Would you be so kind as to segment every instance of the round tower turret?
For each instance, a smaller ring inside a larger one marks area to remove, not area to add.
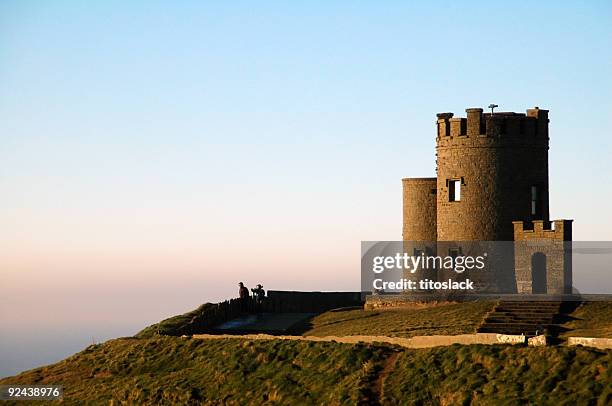
[[[485,113],[479,108],[466,109],[467,118],[454,118],[452,113],[438,113],[437,128],[437,241],[481,240],[486,241],[513,241],[513,221],[549,220],[548,199],[548,111],[537,108],[527,110],[527,114],[501,112]]]
[[[437,178],[405,178],[403,181],[403,240],[408,241],[418,241],[435,242],[437,239],[436,231],[437,232],[436,207],[437,201],[436,196]]]

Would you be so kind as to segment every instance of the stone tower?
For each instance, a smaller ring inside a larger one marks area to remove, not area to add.
[[[403,239],[407,241],[514,241],[513,221],[524,221],[543,220],[546,224],[549,220],[548,167],[548,111],[534,107],[525,114],[508,112],[483,113],[482,108],[469,108],[465,118],[453,117],[453,113],[437,113],[437,178],[408,178],[403,180],[404,195],[404,210]]]
[[[568,294],[572,292],[572,220],[549,220],[548,150],[549,146],[548,111],[535,108],[527,110],[526,114],[509,112],[484,113],[482,108],[469,108],[465,118],[454,117],[453,113],[437,113],[436,153],[437,157],[437,178],[403,178],[403,251],[415,256],[434,253],[440,256],[463,256],[480,247],[491,251],[488,261],[488,272],[475,282],[486,288],[488,293],[555,294]],[[434,272],[407,275],[413,279],[424,278],[444,280],[454,274],[453,269],[448,276],[442,269]]]

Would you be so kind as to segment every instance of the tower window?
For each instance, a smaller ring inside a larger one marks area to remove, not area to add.
[[[540,191],[538,187],[539,186],[533,185],[531,187],[531,215],[535,217],[537,217],[541,216],[541,202]]]
[[[461,180],[450,180],[449,183],[449,201],[453,202],[454,201],[460,201],[461,199]]]

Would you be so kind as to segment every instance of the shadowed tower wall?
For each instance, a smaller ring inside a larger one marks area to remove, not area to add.
[[[527,110],[527,114],[497,112],[493,115],[480,109],[467,109],[467,118],[454,118],[452,113],[438,113],[437,128],[437,241],[479,240],[488,241],[510,241],[514,239],[513,221],[549,220],[548,197],[548,111],[535,108]],[[451,182],[460,181],[460,201],[451,201]],[[404,221],[404,230],[415,231]]]

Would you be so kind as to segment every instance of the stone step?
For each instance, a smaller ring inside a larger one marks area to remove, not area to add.
[[[543,318],[548,318],[556,316],[559,313],[523,313],[501,312],[494,312],[489,314],[490,317],[514,318],[536,319]]]
[[[548,308],[552,308],[561,306],[561,303],[536,302],[523,303],[513,302],[503,302],[503,301],[498,304],[501,306],[507,306],[517,308],[540,307]]]
[[[516,309],[505,307],[500,307],[502,306],[499,307],[494,310],[497,312],[503,312],[524,313],[557,313],[561,310],[557,308],[553,309],[538,308],[524,309]]]
[[[485,319],[485,323],[498,323],[502,322],[511,323],[521,323],[519,322],[528,323],[552,323],[555,318],[554,316],[546,317],[502,317],[494,315],[490,315]]]
[[[551,324],[543,323],[489,323],[481,326],[483,328],[494,328],[502,330],[505,329],[512,329],[517,328],[522,330],[527,329],[537,329],[541,330]]]
[[[528,312],[522,311],[512,311],[504,310],[502,311],[497,311],[491,312],[491,314],[508,315],[514,315],[535,316],[549,316],[558,314],[561,312],[555,311],[532,311]]]
[[[499,334],[518,335],[533,336],[542,334],[544,330],[540,329],[531,328],[525,329],[510,329],[486,328],[482,328],[477,331],[480,333],[495,333]]]
[[[516,308],[540,307],[544,307],[548,308],[557,307],[561,306],[561,303],[555,302],[527,302],[523,303],[515,302],[503,302],[503,301],[498,304],[501,306],[506,306]]]
[[[493,313],[506,314],[504,313],[511,314],[524,314],[528,315],[531,314],[535,315],[548,314],[556,314],[560,313],[558,311],[530,310],[531,311],[520,310],[500,309],[496,309]]]
[[[500,301],[499,304],[501,305],[505,305],[519,307],[526,307],[535,306],[550,307],[559,306],[563,303],[555,301],[553,302],[541,301],[523,302],[507,301]]]
[[[556,324],[562,317],[562,310],[568,308],[561,301],[531,301],[527,302],[515,301],[506,301],[502,300],[497,305],[493,311],[488,314],[477,331],[480,332],[508,334],[520,334],[531,335],[543,333],[545,329],[548,335],[555,336],[560,328]]]
[[[560,313],[557,311],[513,311],[505,309],[503,310],[499,310],[499,309],[494,311],[491,313],[500,314],[509,314],[528,315],[532,315],[536,316],[545,315],[554,315]]]
[[[501,304],[496,308],[502,309],[506,309],[516,311],[535,311],[533,310],[540,311],[558,311],[560,308],[560,306],[510,306],[505,304]]]
[[[542,327],[542,325],[537,325],[533,323],[507,323],[502,322],[498,323],[487,323],[482,326],[483,327],[489,327],[510,328],[531,328],[531,327],[535,328]]]

